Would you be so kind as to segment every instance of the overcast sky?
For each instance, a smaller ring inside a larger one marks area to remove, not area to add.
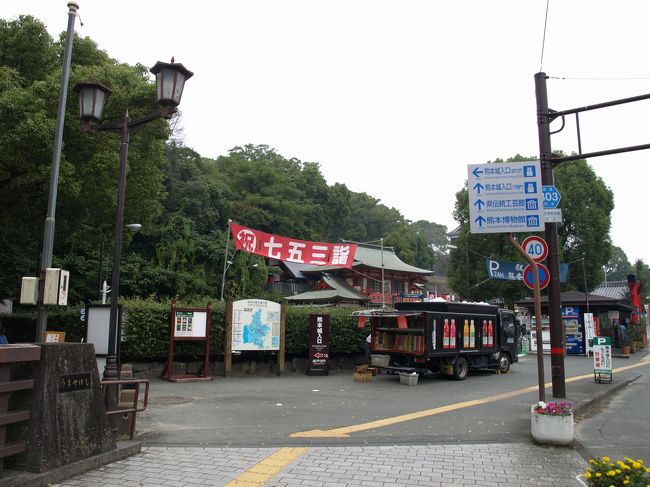
[[[187,83],[181,106],[186,145],[207,157],[216,158],[239,144],[268,144],[284,156],[318,163],[329,184],[344,183],[353,191],[363,191],[398,209],[409,221],[423,219],[446,225],[450,231],[457,225],[452,216],[455,195],[467,179],[467,166],[516,155],[538,155],[534,74],[541,69],[548,74],[549,105],[556,111],[650,93],[650,1],[550,0],[545,50],[541,53],[547,0],[308,1],[249,0],[198,2],[143,0],[128,2],[79,0],[81,22],[75,28],[121,62],[153,65],[157,60],[181,62],[196,75]],[[626,253],[631,262],[639,258],[650,264],[650,224],[647,211],[650,151],[590,159],[589,163],[616,195],[611,237]],[[650,143],[650,100],[580,115],[583,152]],[[67,28],[67,2],[50,0],[1,1],[0,16],[6,19],[29,13],[43,21],[54,37]],[[562,133],[552,136],[553,150],[578,151],[573,116]]]

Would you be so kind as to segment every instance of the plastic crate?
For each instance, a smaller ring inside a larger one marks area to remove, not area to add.
[[[371,354],[371,365],[375,367],[389,367],[390,357],[389,355],[385,355]]]
[[[417,375],[419,374],[410,374],[400,373],[399,375],[401,384],[413,386],[411,385],[417,385],[419,376]]]

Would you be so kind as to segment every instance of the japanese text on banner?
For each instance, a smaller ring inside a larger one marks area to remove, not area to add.
[[[306,241],[279,236],[231,223],[231,228],[235,249],[241,250],[268,258],[277,259],[283,261],[314,265],[329,266],[336,266],[351,268],[353,263],[357,245],[348,243],[327,243]]]

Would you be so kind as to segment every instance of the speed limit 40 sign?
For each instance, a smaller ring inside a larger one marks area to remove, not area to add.
[[[522,246],[527,255],[531,257],[535,262],[540,262],[547,258],[548,252],[548,245],[542,237],[536,236],[529,236],[523,242]]]

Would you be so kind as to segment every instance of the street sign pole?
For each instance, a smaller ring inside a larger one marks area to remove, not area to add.
[[[540,278],[538,265],[532,257],[528,255],[518,242],[514,238],[512,233],[507,233],[507,239],[515,249],[533,268],[534,280],[533,285],[535,308],[535,315],[537,346],[537,350],[538,388],[538,396],[540,401],[545,401],[545,380],[543,356],[542,325],[541,300],[540,283]]]
[[[551,346],[551,369],[553,398],[566,398],[564,356],[565,351],[563,328],[561,318],[561,307],[558,238],[557,223],[548,221],[545,225],[545,239],[549,247],[548,265],[550,274],[550,279],[548,295],[548,305]],[[544,72],[535,74],[535,87],[537,106],[537,116],[542,184],[554,186],[549,110],[546,81],[547,77]]]

